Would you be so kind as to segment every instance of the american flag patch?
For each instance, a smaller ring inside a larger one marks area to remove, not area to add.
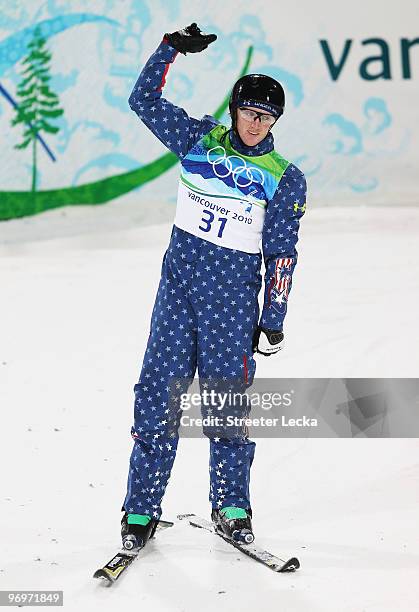
[[[275,271],[275,286],[277,290],[281,293],[285,289],[287,289],[289,285],[290,275],[281,273],[284,269],[290,271],[293,263],[293,258],[280,258],[276,260]]]
[[[291,275],[283,272],[287,270],[290,271],[294,261],[294,258],[280,258],[276,260],[274,279],[273,277],[269,291],[269,304],[271,301],[271,292],[274,287],[276,289],[275,294],[274,301],[280,304],[287,301],[291,280]]]

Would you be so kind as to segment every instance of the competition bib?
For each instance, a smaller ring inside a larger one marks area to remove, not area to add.
[[[174,224],[178,227],[192,234],[217,245],[249,253],[260,253],[260,244],[265,213],[264,205],[249,198],[243,198],[232,196],[216,194],[208,194],[189,185],[187,179],[181,174],[179,185],[176,213]]]

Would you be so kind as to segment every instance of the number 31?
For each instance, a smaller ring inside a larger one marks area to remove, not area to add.
[[[215,218],[214,214],[207,210],[203,210],[203,214],[209,216],[206,218],[202,216],[201,221],[206,224],[203,228],[200,224],[198,228],[205,232],[209,232],[211,229],[211,225]],[[220,227],[217,236],[221,239],[225,225],[227,221],[227,218],[219,217],[218,220],[220,223]]]

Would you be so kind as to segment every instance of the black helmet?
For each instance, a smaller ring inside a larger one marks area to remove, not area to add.
[[[233,110],[239,106],[253,106],[265,110],[278,118],[283,114],[285,105],[285,95],[284,90],[280,83],[274,79],[266,75],[260,74],[250,74],[242,77],[236,82],[231,93],[229,104],[230,113],[233,118]]]

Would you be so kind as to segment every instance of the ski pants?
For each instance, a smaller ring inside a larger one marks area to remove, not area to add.
[[[134,423],[131,432],[134,444],[130,459],[126,497],[122,507],[129,513],[146,514],[158,519],[162,515],[161,504],[175,458],[179,436],[168,424],[169,383],[174,378],[180,378],[191,383],[198,369],[199,382],[203,380],[236,378],[242,380],[244,387],[251,386],[256,366],[252,350],[252,337],[259,320],[258,294],[261,287],[261,253],[251,254],[218,246],[173,226],[170,242],[163,259],[160,281],[153,309],[148,341],[138,382],[135,386]],[[250,470],[254,457],[255,443],[248,438],[247,431],[232,437],[224,437],[208,434],[210,449],[209,467],[210,483],[209,500],[213,508],[234,506],[251,509],[249,490]]]

